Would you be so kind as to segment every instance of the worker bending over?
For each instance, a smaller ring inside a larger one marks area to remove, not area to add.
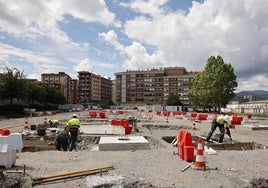
[[[77,116],[76,114],[73,114],[72,118],[68,121],[67,126],[68,124],[71,136],[70,141],[70,146],[69,151],[73,151],[71,150],[76,149],[76,143],[79,131],[80,125],[80,121]]]
[[[50,125],[50,127],[57,128],[59,124],[59,120],[53,119],[51,120],[50,118],[48,121]]]
[[[220,137],[219,142],[222,143],[224,138],[225,132],[225,126],[226,128],[226,132],[229,137],[229,140],[232,141],[232,139],[229,127],[229,123],[231,119],[230,116],[227,115],[223,116],[221,115],[219,116],[212,121],[211,130],[208,134],[206,138],[206,142],[210,142],[209,141],[212,135],[216,129],[218,127],[221,133]]]
[[[67,151],[68,149],[70,136],[69,135],[68,127],[66,125],[64,129],[65,130],[60,131],[57,136],[56,139],[56,149],[59,151]]]

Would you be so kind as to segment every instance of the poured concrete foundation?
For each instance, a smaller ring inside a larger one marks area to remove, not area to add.
[[[111,137],[101,137],[99,143],[99,151],[107,151],[132,150],[146,150],[150,149],[149,142],[150,141],[146,140],[143,136],[115,136]]]

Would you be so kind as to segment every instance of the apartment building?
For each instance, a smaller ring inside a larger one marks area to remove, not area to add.
[[[71,79],[70,84],[71,94],[70,98],[71,104],[77,104],[78,102],[78,80],[76,79]]]
[[[121,72],[115,73],[116,79],[116,103],[121,105],[125,104],[130,105],[152,105],[154,104],[165,105],[166,102],[169,96],[173,94],[178,96],[183,104],[188,105],[190,104],[188,96],[188,92],[192,84],[192,81],[195,76],[197,76],[198,72],[187,72],[185,68],[181,67],[170,67],[166,68],[155,69],[139,70],[134,71],[128,70],[125,72]]]
[[[87,71],[79,71],[78,74],[79,81],[78,88],[78,103],[83,104],[102,104],[106,102],[104,101],[111,100],[112,94],[112,82],[110,79],[106,79],[100,76]]]
[[[64,95],[66,99],[67,103],[71,103],[71,89],[70,87],[71,77],[67,74],[63,72],[58,72],[60,73],[45,73],[41,74],[41,82],[44,84],[50,85],[52,87],[62,92]]]

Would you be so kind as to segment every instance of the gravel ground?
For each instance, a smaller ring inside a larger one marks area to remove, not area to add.
[[[136,111],[126,113],[122,116],[134,115],[138,120],[138,126],[139,132],[133,132],[132,135],[139,135],[144,136],[150,142],[151,150],[117,151],[98,151],[97,146],[98,136],[94,135],[87,138],[82,135],[78,151],[68,152],[62,152],[53,150],[47,151],[17,153],[16,165],[10,169],[3,169],[8,170],[22,169],[25,164],[26,168],[26,174],[33,178],[83,170],[111,166],[114,168],[105,173],[75,178],[69,178],[64,180],[35,185],[34,187],[47,187],[51,188],[56,187],[105,187],[119,187],[164,187],[188,187],[186,188],[221,187],[229,188],[238,187],[268,187],[268,165],[267,161],[268,155],[268,134],[267,130],[253,131],[243,124],[235,129],[231,129],[232,136],[235,142],[252,142],[257,143],[259,149],[241,151],[231,150],[216,150],[217,155],[209,155],[204,152],[204,156],[206,165],[206,170],[196,170],[191,167],[183,172],[180,171],[190,163],[180,159],[177,148],[170,143],[165,141],[163,137],[172,139],[176,137],[180,129],[186,129],[193,135],[200,135],[204,136],[209,132],[210,126],[210,122],[195,122],[197,130],[195,131],[191,130],[193,122],[185,118],[181,119],[172,117],[166,118],[162,116],[153,116],[150,120],[146,114],[138,113]],[[25,121],[24,117],[17,119],[1,120],[1,127],[9,127],[12,132],[21,132]],[[58,119],[64,123],[71,117],[71,113],[63,113],[52,116],[53,118]],[[36,117],[29,119],[29,124],[34,123],[42,122],[45,117]],[[268,125],[268,120],[264,119],[261,120],[255,119],[253,124]],[[88,114],[88,112],[78,112],[81,118]],[[216,130],[215,135],[220,132]]]

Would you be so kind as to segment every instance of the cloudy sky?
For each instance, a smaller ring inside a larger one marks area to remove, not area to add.
[[[6,67],[19,69],[29,78],[35,78],[40,80],[42,73],[53,73],[64,72],[77,79],[77,71],[89,71],[105,77],[114,78],[114,73],[128,70],[132,70],[175,66],[184,67],[189,71],[202,71],[209,56],[221,55],[226,63],[231,63],[237,76],[238,86],[237,91],[259,89],[268,90],[268,0],[126,0],[0,0],[0,72],[4,72]]]

